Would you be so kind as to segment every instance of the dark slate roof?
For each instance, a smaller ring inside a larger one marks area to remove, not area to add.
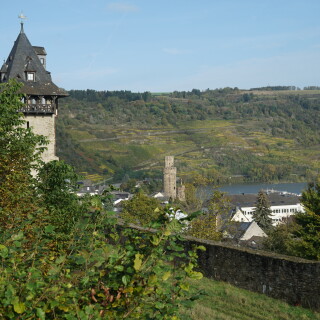
[[[110,194],[112,194],[114,198],[114,200],[123,199],[125,199],[131,196],[132,196],[132,194],[128,192],[122,191],[111,191]]]
[[[44,47],[34,46],[33,47],[37,55],[47,55],[46,51]]]
[[[252,223],[253,222],[239,222],[233,221],[223,226],[224,227],[220,230],[223,232],[227,232],[233,239],[239,240],[241,238]]]
[[[21,90],[22,93],[33,95],[46,95],[67,96],[68,94],[64,90],[59,88],[52,82],[50,72],[46,71],[37,54],[41,52],[41,54],[46,53],[43,47],[36,47],[36,49],[32,46],[24,32],[23,27],[21,27],[21,30],[7,59],[1,69],[1,72],[7,72],[4,81],[8,81],[10,79],[16,79],[24,84]],[[26,81],[25,71],[35,72],[35,81]]]
[[[271,206],[290,205],[294,205],[298,203],[300,203],[300,197],[298,196],[284,194],[276,193],[271,193],[266,195],[269,200],[270,207]],[[242,207],[254,207],[256,204],[257,199],[257,195],[255,194],[239,194],[235,195],[229,195],[230,201],[233,206]]]

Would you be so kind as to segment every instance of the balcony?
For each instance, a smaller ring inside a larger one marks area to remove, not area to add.
[[[54,114],[55,112],[55,105],[53,104],[27,104],[22,108],[18,111],[26,114]]]

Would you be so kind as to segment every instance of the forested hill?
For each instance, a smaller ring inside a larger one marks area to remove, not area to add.
[[[76,166],[79,172],[85,172],[106,178],[111,177],[118,181],[128,176],[137,178],[160,177],[165,155],[175,155],[179,176],[185,180],[200,174],[221,182],[226,181],[295,181],[308,180],[318,173],[320,152],[320,90],[292,90],[292,87],[281,87],[281,90],[270,89],[244,91],[230,88],[202,91],[194,89],[190,92],[175,92],[166,94],[134,93],[127,91],[113,91],[75,90],[69,91],[70,97],[61,100],[57,128],[58,154],[61,158]]]

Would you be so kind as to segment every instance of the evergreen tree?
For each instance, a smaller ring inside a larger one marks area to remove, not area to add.
[[[262,229],[266,232],[268,232],[272,227],[272,213],[268,199],[265,193],[261,190],[260,190],[257,197],[256,205],[255,209],[253,213],[253,218]]]

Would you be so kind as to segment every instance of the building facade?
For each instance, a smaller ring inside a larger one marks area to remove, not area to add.
[[[34,133],[46,136],[49,142],[47,148],[42,157],[45,162],[58,159],[56,155],[56,143],[55,124],[58,113],[58,99],[68,95],[64,90],[59,88],[52,82],[51,75],[46,69],[46,51],[44,47],[32,46],[25,33],[23,23],[21,23],[21,30],[15,42],[7,59],[3,64],[0,70],[0,83],[7,82],[13,78],[22,84],[20,91],[23,95],[23,101],[24,105],[20,111],[25,115],[25,124],[27,128],[32,128]]]
[[[304,212],[304,209],[300,202],[300,198],[298,196],[281,194],[282,193],[271,193],[267,195],[269,200],[270,206],[272,213],[272,223],[274,226],[279,224],[288,220],[288,218],[298,212]],[[232,205],[233,205],[234,215],[233,213],[232,221],[243,222],[249,222],[253,221],[253,211],[254,213],[257,197],[257,195],[251,194],[242,194],[240,195],[230,195]]]

